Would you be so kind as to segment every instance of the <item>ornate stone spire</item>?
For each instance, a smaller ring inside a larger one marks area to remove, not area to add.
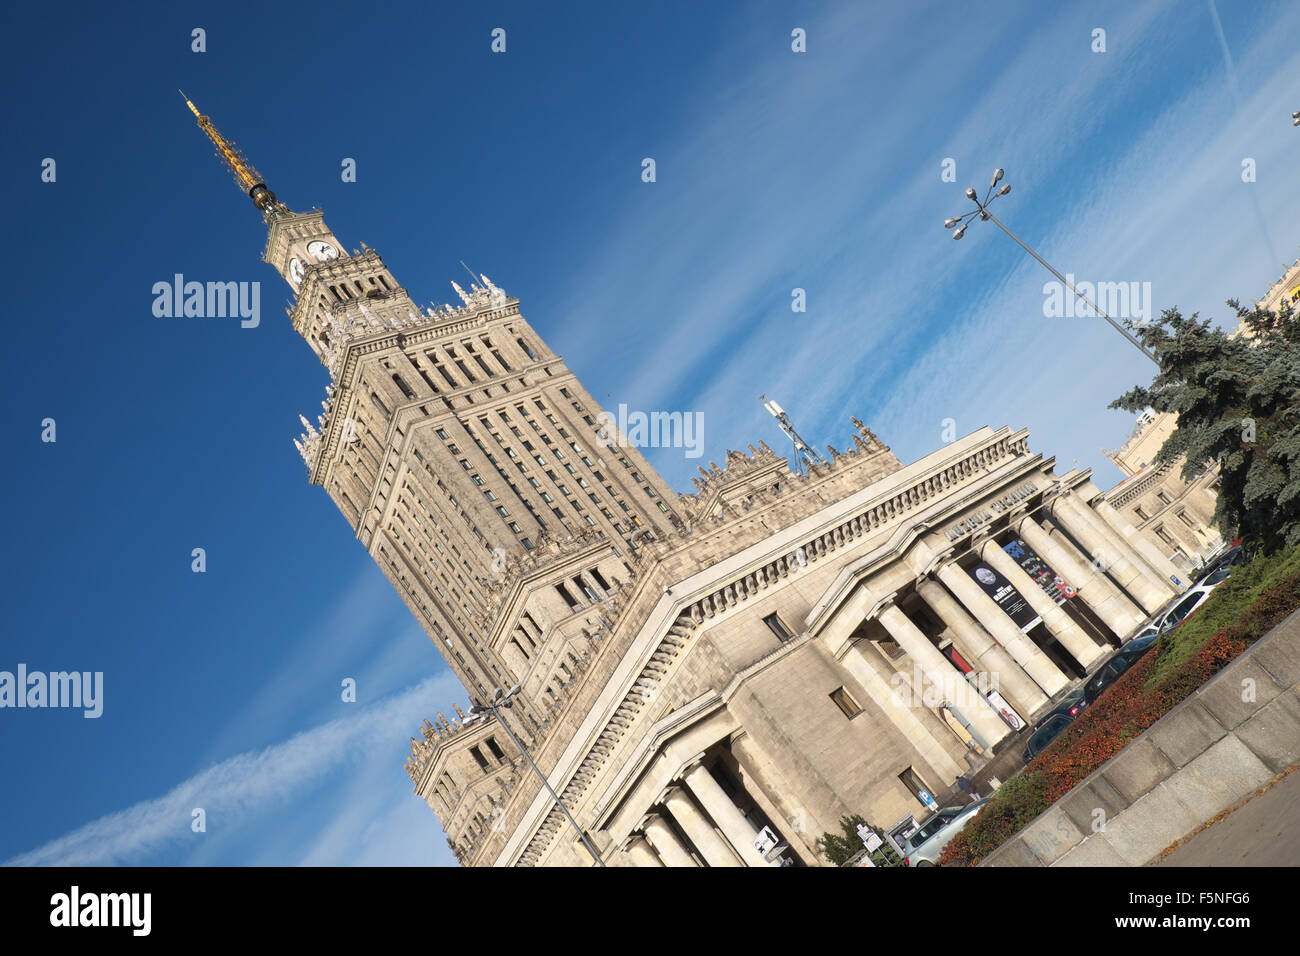
[[[190,109],[197,119],[199,126],[214,144],[217,154],[233,175],[237,185],[250,196],[268,221],[278,215],[290,213],[288,209],[266,185],[261,175],[233,142],[225,138],[215,127],[208,116],[202,114],[183,92],[179,91]]]

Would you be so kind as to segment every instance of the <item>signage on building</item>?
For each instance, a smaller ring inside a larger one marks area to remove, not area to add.
[[[1018,502],[1037,493],[1038,489],[1034,482],[1028,482],[1009,493],[990,503],[987,508],[982,508],[945,530],[945,535],[948,541],[953,541],[978,528],[1008,510]]]
[[[767,862],[771,863],[780,861],[783,866],[788,865],[788,861],[781,859],[783,853],[788,848],[788,844],[781,843],[770,827],[765,827],[754,837],[753,846]]]
[[[1040,557],[1020,539],[1015,539],[1002,547],[1006,552],[1058,605],[1077,595],[1076,589],[1057,573]]]
[[[1023,596],[998,572],[983,561],[972,567],[971,574],[979,585],[1016,624],[1021,630],[1026,632],[1034,627],[1040,620]]]
[[[987,693],[986,698],[1002,718],[1013,730],[1018,731],[1026,726],[1025,722],[1003,697],[995,690]]]

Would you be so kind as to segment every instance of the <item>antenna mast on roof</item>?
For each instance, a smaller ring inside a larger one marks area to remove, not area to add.
[[[787,414],[775,400],[771,400],[765,395],[760,395],[765,408],[776,420],[780,428],[792,442],[794,447],[794,469],[796,473],[803,473],[804,469],[827,464],[826,460],[810,445],[801,438]]]

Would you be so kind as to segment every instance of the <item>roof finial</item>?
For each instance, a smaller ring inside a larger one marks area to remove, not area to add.
[[[262,176],[232,141],[227,140],[215,127],[208,116],[201,114],[198,108],[182,91],[178,91],[185,100],[186,104],[197,119],[199,126],[213,143],[219,156],[234,176],[237,185],[251,197],[258,208],[267,216],[275,212],[288,212],[287,207],[280,203],[271,190],[266,186]]]

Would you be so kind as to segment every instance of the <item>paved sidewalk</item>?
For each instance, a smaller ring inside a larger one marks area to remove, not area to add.
[[[1152,865],[1172,867],[1245,866],[1300,866],[1300,770],[1289,774],[1264,793],[1252,798],[1228,816],[1197,834],[1159,863]]]

